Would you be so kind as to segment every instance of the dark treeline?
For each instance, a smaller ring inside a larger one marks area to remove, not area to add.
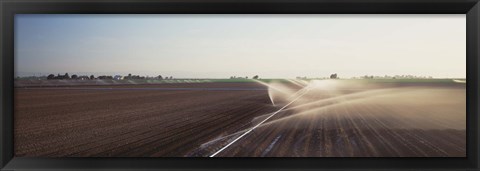
[[[433,79],[433,77],[431,76],[424,76],[406,75],[396,75],[392,76],[386,75],[382,76],[374,75],[363,75],[365,76],[355,77],[351,77],[351,79]],[[313,78],[309,78],[312,79],[340,79],[339,75],[337,73],[333,73],[335,74],[331,74],[329,77]],[[310,79],[305,76],[303,77],[298,76],[296,79],[301,79],[305,80]]]
[[[425,76],[407,75],[396,75],[392,76],[386,75],[382,76],[374,75],[364,75],[366,76],[354,77],[352,78],[355,79],[433,79],[433,77],[431,76]]]
[[[85,75],[80,75],[80,76],[75,74],[70,76],[67,72],[63,75],[59,74],[55,75],[53,74],[49,74],[46,78],[49,80],[56,80],[54,79],[63,80],[69,79],[78,80],[92,80],[96,79],[109,80],[121,80],[128,79],[126,80],[139,79],[155,79],[159,80],[168,79],[173,79],[173,77],[172,76],[168,77],[163,77],[160,75],[153,77],[144,76],[128,74],[127,76],[115,75],[114,76],[110,75],[102,75],[95,77],[95,75],[89,75],[91,76]]]
[[[313,78],[316,79],[340,79],[340,77],[336,74],[338,73],[333,73],[335,74],[331,74],[329,77],[317,78]],[[296,79],[303,80],[307,80],[310,79],[306,76],[300,77],[302,76],[297,76]]]
[[[244,77],[231,76],[230,79],[248,79],[249,77],[248,76]],[[260,79],[258,75],[256,75],[251,78],[253,79]]]

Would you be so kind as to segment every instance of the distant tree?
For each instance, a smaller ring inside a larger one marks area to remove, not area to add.
[[[331,74],[330,77],[330,79],[337,79],[338,77],[336,73],[335,74]]]
[[[98,79],[113,79],[113,76],[109,76],[103,75],[102,76],[98,76]]]
[[[47,79],[54,79],[55,77],[55,75],[53,74],[49,74],[47,77]]]
[[[90,79],[93,79],[91,80],[95,79],[94,75],[92,75],[91,74]]]
[[[161,80],[164,78],[160,75],[159,74],[157,78]]]
[[[70,77],[68,73],[65,73],[64,78],[65,79],[70,79]]]
[[[248,76],[244,77],[247,79],[248,79]]]
[[[169,79],[173,79],[173,77],[171,75]]]
[[[77,79],[78,77],[79,76],[75,74],[71,76],[71,79]]]
[[[253,76],[253,79],[258,79],[259,77],[260,76],[257,75]]]

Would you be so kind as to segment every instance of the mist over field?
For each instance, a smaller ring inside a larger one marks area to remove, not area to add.
[[[15,157],[466,157],[466,90],[465,15],[145,15],[86,15],[16,14],[15,23],[14,142]]]

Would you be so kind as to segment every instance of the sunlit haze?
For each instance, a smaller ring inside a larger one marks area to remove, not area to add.
[[[160,15],[53,15],[21,14],[15,16],[15,67],[17,76],[23,76],[72,73],[81,74],[133,74],[154,76],[161,75],[179,78],[227,78],[231,76],[248,77],[258,75],[262,78],[294,78],[298,76],[313,78],[326,77],[336,72],[341,79],[366,75],[403,75],[432,76],[436,78],[466,78],[466,20],[464,14],[446,15]]]

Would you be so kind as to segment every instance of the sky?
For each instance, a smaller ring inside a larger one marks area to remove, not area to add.
[[[262,78],[294,78],[298,76],[313,78],[327,77],[336,72],[340,78],[346,78],[367,75],[405,75],[432,76],[438,78],[466,78],[466,19],[464,14],[406,15],[385,14],[359,15],[329,15],[323,14],[301,15],[228,15],[224,14],[196,15],[179,14],[175,15],[157,14],[153,15],[57,14],[16,14],[15,19],[15,68],[16,76],[63,74],[126,75],[130,73],[136,75],[161,76],[172,76],[176,78],[227,78],[231,76],[241,77],[258,75]]]

